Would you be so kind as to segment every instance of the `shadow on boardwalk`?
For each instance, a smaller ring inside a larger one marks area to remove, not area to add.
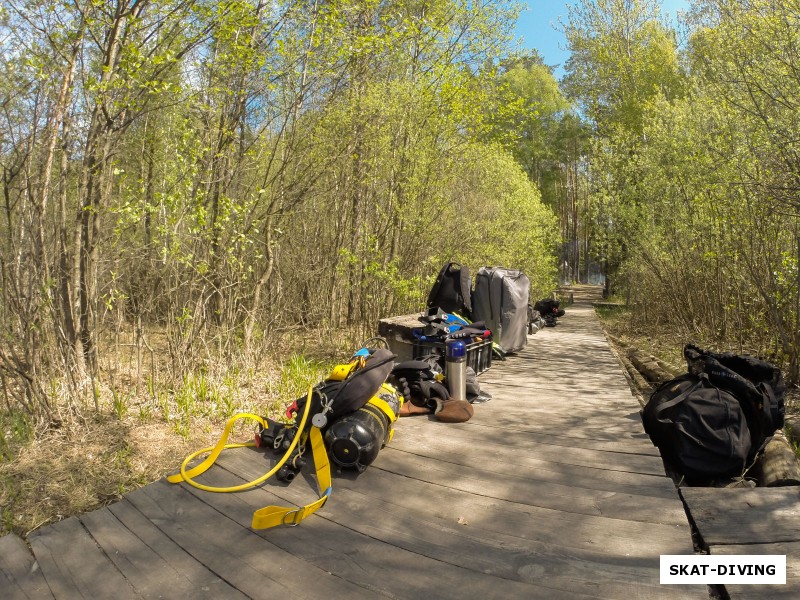
[[[325,507],[298,527],[255,531],[248,528],[253,510],[269,504],[306,503],[314,498],[314,487],[300,478],[290,485],[270,481],[260,489],[234,494],[214,494],[160,481],[133,492],[114,505],[40,529],[29,537],[32,552],[13,535],[0,539],[0,586],[3,598],[391,598],[410,599],[565,598],[708,598],[705,586],[659,586],[659,555],[693,553],[690,529],[676,490],[664,473],[659,456],[641,429],[637,404],[585,295],[579,294],[557,326],[530,336],[527,349],[494,365],[480,377],[481,386],[493,395],[492,401],[475,407],[475,416],[465,424],[443,424],[422,416],[400,420],[394,440],[363,475],[335,474],[332,497]],[[205,480],[215,485],[252,479],[268,469],[272,459],[250,448],[227,452]]]

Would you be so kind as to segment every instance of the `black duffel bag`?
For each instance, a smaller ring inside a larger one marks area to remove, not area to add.
[[[658,446],[666,463],[685,476],[688,482],[701,483],[741,474],[755,459],[760,451],[784,423],[786,386],[780,369],[768,362],[751,356],[710,352],[688,343],[683,349],[689,373],[661,385],[653,394],[642,412],[643,423],[654,444]]]
[[[644,426],[654,445],[658,447],[667,466],[681,475],[688,484],[701,484],[741,475],[752,458],[752,444],[750,431],[745,414],[738,399],[729,392],[716,386],[705,373],[695,374],[686,374],[664,383],[655,390],[641,413]]]
[[[705,373],[713,384],[733,395],[740,403],[750,430],[752,445],[751,459],[769,441],[777,430],[783,427],[785,411],[784,399],[786,388],[784,379],[780,369],[768,362],[748,355],[738,355],[731,353],[717,353],[701,349],[688,343],[683,349],[689,373]]]

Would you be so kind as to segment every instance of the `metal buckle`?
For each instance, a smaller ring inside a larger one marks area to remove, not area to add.
[[[300,524],[293,518],[291,522],[287,522],[287,518],[300,512],[301,510],[299,507],[290,511],[285,514],[282,520],[282,524],[289,527],[295,527]]]

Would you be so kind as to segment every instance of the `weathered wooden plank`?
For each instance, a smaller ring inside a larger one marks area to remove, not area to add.
[[[674,483],[663,475],[652,475],[565,464],[557,464],[525,455],[520,455],[512,462],[494,457],[493,453],[485,448],[474,452],[466,452],[462,450],[432,449],[425,447],[416,447],[409,450],[407,446],[398,447],[397,436],[390,445],[382,451],[388,456],[395,452],[467,467],[486,470],[501,475],[515,477],[523,474],[528,479],[596,490],[660,497],[671,499],[675,497]],[[381,453],[375,465],[380,466],[383,459]]]
[[[573,514],[563,511],[533,506],[525,503],[524,490],[515,493],[509,489],[512,499],[498,498],[472,493],[440,485],[430,485],[412,478],[394,475],[370,468],[354,479],[352,473],[335,478],[336,489],[352,489],[371,497],[392,496],[391,503],[396,505],[398,510],[411,510],[415,514],[433,510],[438,511],[433,513],[455,523],[460,516],[468,515],[473,526],[485,529],[484,536],[497,532],[527,540],[558,545],[562,547],[595,549],[602,546],[608,550],[631,554],[651,552],[653,536],[662,536],[663,543],[676,549],[691,550],[690,532],[687,524],[680,527],[673,523],[666,525],[614,519],[601,516]],[[230,452],[221,463],[232,472],[240,473],[246,479],[258,476],[260,459],[248,458],[244,452]],[[298,488],[290,486],[280,493],[295,494]]]
[[[495,589],[498,594],[511,582],[534,585],[523,597],[537,597],[543,593],[552,594],[551,588],[575,594],[592,594],[607,598],[628,595],[645,598],[662,598],[657,585],[657,560],[634,554],[628,556],[590,546],[577,550],[565,545],[563,539],[542,543],[520,534],[519,525],[500,528],[507,532],[498,534],[495,520],[489,517],[483,525],[480,519],[458,522],[459,509],[482,508],[472,503],[461,506],[434,496],[416,498],[405,489],[388,483],[379,489],[372,480],[363,481],[369,470],[355,482],[337,479],[333,498],[323,510],[298,528],[315,529],[320,526],[318,517],[330,520],[349,530],[414,553],[419,568],[427,562],[442,565],[447,564],[469,570],[475,577],[496,578]],[[256,493],[241,495],[251,510],[277,501],[266,492],[278,493],[284,506],[308,501],[309,488],[300,480],[287,487],[267,486],[260,497]],[[246,478],[257,476],[262,461],[241,453],[227,455],[223,460],[226,467]],[[431,591],[440,589],[441,583],[431,582]],[[230,507],[232,511],[241,515],[241,508]],[[386,476],[375,469],[373,474],[379,477]],[[271,539],[274,534],[270,531],[263,534]],[[482,597],[467,593],[466,598]],[[663,597],[675,597],[672,591]],[[679,544],[684,550],[691,545]],[[216,506],[218,498],[210,498]]]
[[[277,528],[257,533],[284,551],[301,558],[362,588],[389,598],[414,600],[421,598],[436,600],[477,600],[485,598],[528,598],[543,593],[556,600],[599,598],[601,595],[580,593],[575,585],[570,592],[552,588],[549,579],[542,574],[532,586],[529,582],[507,580],[490,573],[479,573],[470,568],[434,559],[407,549],[398,540],[384,541],[350,528],[326,517],[328,509],[324,509],[295,529]],[[277,503],[287,505],[286,500],[280,500],[259,489],[212,499],[216,508],[241,516],[263,505]],[[462,561],[467,564],[480,564],[479,558],[462,553]],[[527,570],[532,580],[538,575],[532,568]],[[414,535],[398,528],[398,536]],[[383,514],[383,518],[391,523],[394,516]],[[357,511],[351,518],[358,520]],[[259,500],[247,499],[255,495]]]
[[[638,404],[632,394],[619,365],[593,364],[586,365],[586,369],[599,369],[614,370],[610,374],[598,376],[594,374],[589,378],[582,378],[577,370],[564,373],[550,373],[516,367],[512,369],[499,368],[477,378],[482,388],[486,386],[492,388],[508,390],[515,394],[523,393],[525,397],[533,397],[536,401],[534,405],[544,402],[550,404],[555,408],[568,408],[575,404],[593,404],[600,408],[610,405],[634,402]],[[573,390],[581,395],[566,397],[559,395],[565,390]]]
[[[55,597],[68,599],[83,598],[90,600],[101,598],[132,599],[140,597],[119,572],[82,526],[77,517],[71,517],[63,521],[39,530],[30,536],[29,541],[49,587]]]
[[[490,420],[480,418],[471,420],[465,424],[466,430],[477,442],[487,436],[502,434],[511,444],[518,438],[523,438],[529,443],[536,443],[569,448],[579,448],[596,452],[615,452],[656,456],[660,456],[657,448],[650,443],[646,435],[641,436],[641,423],[638,427],[632,426],[625,434],[609,435],[604,439],[582,435],[580,429],[573,427],[564,427],[560,422],[558,431],[550,428],[532,427],[528,425],[529,416],[522,410],[510,411],[504,406],[502,410],[489,414]]]
[[[313,569],[336,574],[335,580],[340,580],[360,590],[343,596],[332,593],[315,597],[348,597],[357,598],[377,596],[414,600],[418,598],[475,600],[487,597],[530,597],[532,588],[520,582],[508,581],[443,562],[437,561],[363,534],[326,518],[326,507],[296,528],[276,528],[255,532],[262,542],[261,554],[268,562],[280,557],[282,552],[306,562],[304,577],[295,579],[293,594],[304,594],[307,590],[306,571]],[[216,510],[238,520],[243,529],[248,525],[253,511],[266,505],[275,504],[291,506],[293,499],[303,504],[313,498],[313,493],[297,480],[286,488],[276,485],[234,494],[213,494],[190,488],[187,492],[197,497],[198,502],[209,502]],[[575,592],[565,594],[551,588],[545,583],[544,587],[553,598],[596,598]],[[211,484],[219,480],[221,468],[210,473],[206,478]],[[391,520],[393,515],[382,515],[383,519]],[[219,481],[230,481],[230,474]],[[359,518],[356,511],[352,518]]]
[[[601,412],[596,405],[586,407],[596,418],[587,420],[582,414],[564,410],[553,414],[544,403],[539,408],[526,406],[524,402],[511,402],[495,403],[491,401],[485,404],[473,405],[476,417],[468,422],[470,424],[536,433],[544,435],[561,436],[568,440],[579,439],[588,444],[592,442],[615,442],[625,446],[647,442],[644,447],[652,445],[643,429],[637,403],[627,403],[611,409],[615,414],[610,416],[607,410]],[[423,420],[415,417],[404,421]]]
[[[544,406],[519,413],[513,409],[490,414],[485,405],[475,407],[475,416],[467,423],[482,424],[489,424],[496,427],[525,430],[525,425],[519,426],[526,420],[540,430],[563,431],[566,436],[598,439],[598,433],[609,441],[614,441],[631,440],[638,440],[644,443],[642,453],[651,454],[653,447],[644,433],[638,412],[629,416],[623,408],[618,409],[616,416],[612,417],[592,407],[577,407],[574,412],[560,411],[550,411]],[[401,426],[408,421],[423,421],[425,417],[404,418]],[[620,450],[625,450],[624,445]]]
[[[574,485],[555,483],[539,478],[536,472],[525,472],[499,473],[487,468],[469,467],[394,451],[386,447],[374,467],[378,470],[416,480],[422,485],[430,483],[492,498],[514,500],[524,504],[578,514],[601,516],[619,519],[654,523],[686,525],[686,516],[674,487],[657,486],[655,491],[648,495],[643,495],[600,490],[583,485],[577,480]]]
[[[167,594],[174,598],[218,597],[220,585],[214,590],[215,597],[208,594],[213,590],[210,586],[197,584],[184,573],[174,568],[118,520],[109,509],[100,509],[84,515],[80,519],[84,526],[108,557],[137,593],[143,598],[163,598]]]
[[[747,545],[715,545],[710,548],[710,555],[786,555],[786,585],[726,585],[725,588],[731,600],[742,600],[754,598],[761,599],[774,599],[787,600],[800,598],[800,542],[789,542]]]
[[[657,456],[658,451],[642,428],[640,423],[631,424],[622,423],[601,427],[601,419],[588,420],[572,415],[563,415],[557,421],[552,418],[538,419],[522,424],[513,413],[509,415],[498,415],[489,426],[509,430],[554,435],[554,430],[563,432],[564,443],[575,441],[576,446],[599,450],[611,450],[616,446],[619,452]],[[475,425],[485,425],[485,420],[475,418],[467,423]]]
[[[4,600],[28,600],[53,599],[52,594],[33,555],[23,541],[15,535],[11,534],[0,538],[0,594]]]
[[[175,590],[174,598],[221,598],[237,600],[248,598],[195,559],[153,524],[127,500],[123,500],[108,507],[109,511],[130,531],[134,533],[158,558],[165,563],[184,580],[190,582],[193,590],[189,595],[184,594],[185,586],[182,580],[169,590]]]
[[[513,464],[521,457],[529,457],[555,464],[565,464],[611,470],[654,475],[664,475],[663,463],[658,456],[610,452],[598,452],[589,449],[542,444],[528,438],[524,433],[508,432],[501,429],[484,431],[480,437],[473,434],[474,428],[470,428],[465,424],[438,423],[429,423],[424,431],[417,427],[408,427],[402,430],[398,429],[394,443],[398,449],[406,449],[410,451],[424,445],[429,452],[470,453],[482,455],[481,449],[490,448],[493,457]]]
[[[624,391],[625,376],[621,364],[608,348],[592,347],[593,343],[568,336],[562,336],[549,344],[538,347],[532,346],[522,354],[516,356],[511,360],[494,363],[500,368],[491,370],[479,377],[481,381],[503,383],[505,374],[513,378],[527,375],[535,378],[534,385],[557,383],[579,387],[599,393],[607,393],[612,389]],[[591,377],[580,377],[581,372],[595,367],[605,369],[590,372]],[[557,343],[561,351],[553,353],[552,346]],[[582,352],[580,360],[575,358],[575,351]]]
[[[555,335],[532,338],[526,350],[509,360],[496,362],[495,365],[502,365],[506,372],[534,371],[544,377],[569,377],[571,373],[577,373],[582,368],[590,367],[595,364],[616,368],[615,371],[599,371],[591,373],[593,379],[613,379],[618,376],[623,376],[620,363],[609,347],[601,333],[589,333],[585,335],[578,335],[568,330],[563,329]],[[486,373],[493,379],[498,378],[496,374]],[[581,355],[575,355],[575,350],[581,350]]]
[[[638,412],[627,418],[625,410],[618,410],[613,417],[605,411],[598,411],[596,407],[577,413],[554,414],[545,407],[529,408],[514,406],[505,398],[500,397],[498,401],[474,406],[475,414],[468,422],[461,424],[441,423],[424,415],[401,419],[397,427],[398,433],[402,433],[408,426],[420,428],[421,433],[431,432],[435,435],[449,435],[450,430],[456,433],[461,429],[473,440],[472,445],[480,444],[485,438],[501,437],[507,439],[510,445],[512,438],[518,438],[529,444],[539,444],[596,451],[620,452],[653,456],[658,452],[644,433]],[[592,421],[604,422],[613,421],[615,426],[607,426],[603,431],[593,425]],[[433,428],[425,425],[429,421],[435,424]]]
[[[502,383],[506,374],[513,378],[527,376],[534,378],[534,385],[550,385],[555,384],[572,385],[594,391],[601,394],[607,394],[613,390],[624,391],[625,377],[623,367],[615,356],[607,349],[593,348],[591,342],[578,340],[569,336],[562,336],[539,347],[533,346],[512,360],[496,364],[502,368],[502,373],[492,370],[480,376],[480,380]],[[603,369],[589,372],[590,377],[580,377],[581,371],[594,368]],[[552,347],[558,343],[560,351],[553,354]],[[575,358],[575,352],[581,352],[580,360]]]
[[[794,486],[781,488],[727,489],[709,488],[681,488],[680,492],[703,540],[708,545],[735,544],[753,544],[800,541],[800,489]]]
[[[511,401],[503,406],[504,411],[508,411],[519,422],[527,422],[534,426],[539,424],[539,419],[551,414],[557,419],[564,416],[574,415],[592,419],[604,418],[607,425],[620,428],[632,425],[641,425],[641,419],[638,414],[639,406],[635,400],[622,402],[600,397],[584,401],[577,402],[572,406],[565,406],[558,404],[554,404],[532,395],[531,390],[521,385],[511,391],[507,390],[495,391],[502,386],[493,386],[487,389],[493,394],[500,393]],[[569,390],[555,388],[544,393],[560,397],[573,392]],[[491,401],[477,407],[486,412],[497,408],[497,403]],[[495,418],[502,417],[503,412],[494,413]],[[524,402],[530,402],[530,406],[525,406]],[[580,413],[587,411],[586,416]],[[624,420],[620,421],[621,416]]]
[[[797,600],[798,596],[798,589],[793,587],[787,586],[773,585],[769,586],[765,585],[735,585],[731,586],[724,586],[730,600]]]
[[[600,590],[601,597],[621,597],[626,586],[646,588],[659,578],[653,568],[658,562],[657,556],[648,557],[638,552],[616,552],[615,541],[606,539],[601,550],[596,544],[586,544],[581,549],[571,548],[565,531],[570,531],[570,523],[556,518],[563,533],[542,542],[535,539],[536,535],[524,530],[529,519],[516,520],[506,512],[503,516],[471,519],[472,511],[482,511],[481,499],[461,503],[429,493],[418,494],[388,480],[378,487],[375,477],[386,478],[378,469],[370,468],[354,482],[336,478],[334,496],[323,515],[374,538],[381,539],[443,562],[453,561],[484,573],[522,580],[529,567],[520,567],[520,560],[542,567],[534,572],[546,572],[548,584],[566,586],[578,590]],[[647,528],[648,536],[673,537],[672,552],[691,552],[690,534],[686,525],[676,541],[674,528]],[[308,489],[301,483],[301,489],[291,486],[278,492],[292,502],[307,501]],[[257,475],[259,462],[242,457],[240,463],[232,466],[234,471]],[[662,591],[651,590],[642,597],[661,597]],[[497,520],[509,518],[514,522],[498,527]],[[585,526],[578,525],[582,535],[587,535]],[[536,530],[540,524],[532,524],[529,529]],[[336,502],[345,509],[336,511]],[[393,515],[389,521],[383,517],[388,514]],[[396,498],[388,503],[385,498]],[[654,548],[650,537],[649,548]],[[231,460],[230,454],[223,462]]]
[[[166,534],[209,569],[249,597],[255,598],[284,596],[293,598],[348,597],[370,597],[365,591],[287,553],[275,551],[274,546],[262,539],[242,524],[233,520],[179,486],[169,484],[163,480],[128,495],[129,500]],[[205,493],[206,499],[213,501],[230,494]]]
[[[424,316],[425,312],[419,312],[380,319],[377,328],[378,335],[385,337],[396,337],[403,340],[413,340],[413,330],[424,327],[424,323],[420,321],[420,317]]]
[[[493,395],[502,393],[513,402],[503,408],[514,410],[515,407],[524,408],[523,415],[530,411],[535,415],[546,414],[552,411],[556,415],[564,415],[575,414],[573,409],[590,409],[590,416],[604,415],[612,418],[609,424],[617,424],[618,417],[639,409],[638,401],[627,391],[628,396],[623,399],[618,395],[623,393],[622,391],[605,394],[563,386],[555,383],[549,386],[540,386],[535,390],[521,381],[517,383],[512,379],[503,384],[493,383],[486,385],[481,382],[481,387]],[[592,396],[577,399],[566,404],[563,400],[573,394]],[[494,403],[491,401],[484,406],[490,409],[494,407]],[[527,401],[531,406],[524,406]]]

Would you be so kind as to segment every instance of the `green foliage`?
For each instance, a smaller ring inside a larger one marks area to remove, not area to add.
[[[487,69],[488,73],[497,73],[490,81],[489,101],[486,106],[488,128],[482,138],[491,143],[498,143],[509,150],[541,193],[541,201],[557,215],[561,233],[561,247],[549,250],[558,254],[560,264],[568,266],[561,275],[564,280],[582,278],[587,280],[592,260],[591,248],[594,243],[590,210],[595,207],[589,202],[586,173],[590,135],[589,127],[582,117],[577,114],[572,101],[567,100],[553,74],[552,68],[544,64],[541,57],[535,51],[531,54],[511,57],[500,62],[496,69]]]
[[[138,415],[137,415],[139,423],[146,424],[152,422],[154,418],[152,405],[148,403],[140,404],[138,408]]]
[[[564,84],[565,91],[583,108],[584,115],[592,122],[593,135],[588,172],[591,200],[583,218],[590,220],[591,251],[595,259],[601,263],[612,285],[621,285],[630,274],[628,266],[633,247],[644,234],[643,197],[648,191],[641,181],[641,150],[648,140],[643,130],[651,107],[663,99],[668,101],[681,97],[687,87],[686,78],[679,65],[674,33],[661,22],[658,5],[650,0],[587,0],[570,8],[568,23],[564,25],[571,52]]]
[[[504,60],[500,65],[498,75],[493,81],[495,98],[487,108],[487,118],[492,127],[489,137],[510,148],[517,159],[523,166],[533,181],[539,181],[543,161],[552,156],[551,151],[555,138],[552,134],[556,123],[573,108],[562,94],[550,68],[544,64],[538,54]]]
[[[602,136],[612,136],[619,132],[641,135],[644,115],[650,102],[659,95],[669,98],[680,96],[684,84],[678,64],[674,36],[660,20],[658,3],[653,0],[586,0],[569,8],[569,19],[565,31],[571,54],[566,66],[565,88],[571,97],[579,99],[587,116],[594,122]]]
[[[14,455],[15,449],[23,446],[29,443],[33,440],[35,432],[30,416],[21,410],[13,410],[0,412],[0,459],[13,459]]]
[[[555,252],[559,239],[557,223],[554,213],[541,202],[540,194],[511,155],[497,146],[477,144],[467,148],[454,179],[451,194],[438,217],[450,224],[448,234],[437,242],[439,250],[436,262],[443,264],[451,258],[470,267],[475,273],[480,266],[503,266],[522,269],[529,276],[534,294],[546,294],[555,287],[556,260]]]
[[[124,419],[128,412],[131,395],[124,395],[118,391],[113,385],[111,389],[112,395],[112,409],[115,417],[120,420]]]
[[[244,361],[260,352],[281,353],[271,345],[273,331],[315,329],[325,336],[345,327],[356,336],[371,335],[379,317],[420,309],[430,277],[459,253],[471,265],[503,263],[525,269],[542,290],[552,285],[558,234],[553,215],[507,150],[496,147],[491,133],[504,127],[507,140],[521,139],[513,128],[528,127],[536,142],[516,149],[542,173],[559,168],[538,136],[567,111],[548,70],[540,64],[507,63],[498,88],[494,68],[506,54],[519,4],[448,1],[223,2],[164,0],[125,4],[125,11],[99,1],[78,5],[13,0],[0,14],[0,89],[8,92],[0,125],[0,148],[8,213],[0,225],[1,255],[20,258],[4,269],[0,289],[0,335],[19,342],[0,363],[0,372],[11,379],[12,402],[40,425],[63,409],[42,383],[61,377],[80,410],[100,410],[107,366],[135,347],[136,378],[147,380],[148,401],[138,406],[140,421],[160,410],[172,417],[177,431],[186,435],[192,415],[229,415],[240,403],[236,389],[207,370],[210,364]],[[121,420],[134,406],[125,391],[112,386],[108,405]],[[505,106],[499,88],[514,96],[502,123],[492,123],[486,105]],[[302,393],[288,385],[295,375],[277,395]]]
[[[645,2],[584,2],[573,14],[567,32],[573,49],[566,89],[578,96],[596,126],[592,163],[597,231],[596,247],[604,253],[616,282],[626,284],[628,296],[637,308],[633,318],[651,324],[667,324],[688,338],[773,358],[785,365],[791,379],[798,377],[800,291],[797,269],[800,247],[796,193],[798,172],[795,150],[800,82],[797,76],[798,6],[796,2],[706,0],[694,3],[685,73],[681,74],[669,33],[659,24],[654,6]]]

